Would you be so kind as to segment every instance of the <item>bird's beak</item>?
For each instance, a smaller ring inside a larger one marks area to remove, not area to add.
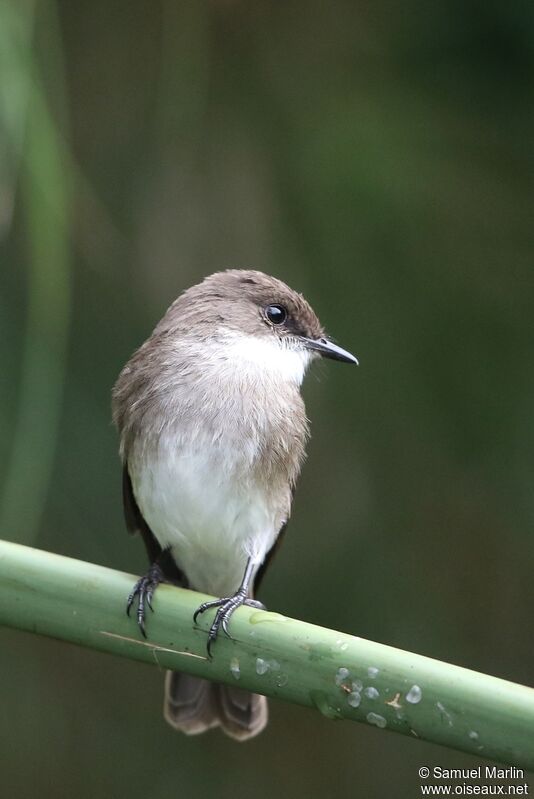
[[[317,339],[312,339],[305,337],[301,337],[301,339],[307,349],[318,352],[321,356],[341,361],[359,365],[358,359],[350,353],[324,337]]]

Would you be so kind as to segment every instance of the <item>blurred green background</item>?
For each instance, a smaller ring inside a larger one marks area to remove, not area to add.
[[[0,0],[0,537],[133,572],[146,569],[141,541],[128,538],[123,525],[116,435],[110,423],[109,391],[123,363],[182,289],[221,267],[254,267],[273,273],[304,292],[336,339],[360,357],[360,369],[317,364],[304,388],[313,434],[286,542],[264,584],[261,598],[273,610],[527,684],[533,684],[534,366],[533,306],[534,182],[534,7],[531,3],[407,2],[195,2],[70,0],[33,2]],[[460,768],[479,764],[471,757],[362,725],[328,721],[314,711],[271,702],[271,724],[261,737],[240,746],[216,732],[191,740],[172,731],[161,718],[163,676],[156,669],[16,632],[0,630],[2,796],[11,797],[270,797],[415,797],[420,765]]]

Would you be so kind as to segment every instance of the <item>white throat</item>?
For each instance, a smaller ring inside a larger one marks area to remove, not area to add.
[[[262,374],[271,379],[284,381],[299,386],[302,382],[307,368],[314,355],[309,350],[292,348],[274,336],[271,339],[224,331],[224,347],[228,356],[236,365],[236,369],[243,369],[252,377],[256,374]]]

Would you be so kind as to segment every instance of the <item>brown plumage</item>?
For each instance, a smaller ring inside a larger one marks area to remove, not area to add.
[[[231,270],[214,274],[182,294],[170,307],[147,341],[137,350],[122,371],[113,390],[113,416],[120,433],[120,450],[124,465],[125,514],[129,530],[142,534],[152,567],[136,586],[128,603],[138,598],[138,621],[144,634],[144,604],[162,579],[223,598],[210,604],[218,608],[208,639],[208,651],[238,605],[252,602],[254,583],[290,513],[292,493],[304,457],[308,425],[299,387],[309,362],[317,353],[344,360],[356,360],[326,339],[321,324],[306,300],[279,280],[253,270]],[[166,681],[165,718],[174,726],[192,735],[219,724],[226,733],[240,740],[256,735],[267,722],[267,700],[228,686],[216,686],[186,675],[169,674]]]

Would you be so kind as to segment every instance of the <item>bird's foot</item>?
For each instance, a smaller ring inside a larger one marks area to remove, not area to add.
[[[195,612],[193,618],[196,624],[197,617],[210,608],[217,608],[214,620],[209,630],[207,646],[208,656],[211,657],[211,647],[217,638],[220,628],[229,637],[231,637],[228,626],[231,617],[237,608],[244,605],[264,610],[265,606],[259,601],[248,598],[243,590],[239,589],[232,597],[226,597],[202,603]]]
[[[153,612],[152,601],[153,595],[159,584],[166,581],[162,571],[160,567],[157,563],[153,563],[145,575],[139,579],[128,597],[126,609],[127,614],[129,617],[131,608],[137,597],[137,622],[143,636],[146,638],[145,624],[146,606]]]

